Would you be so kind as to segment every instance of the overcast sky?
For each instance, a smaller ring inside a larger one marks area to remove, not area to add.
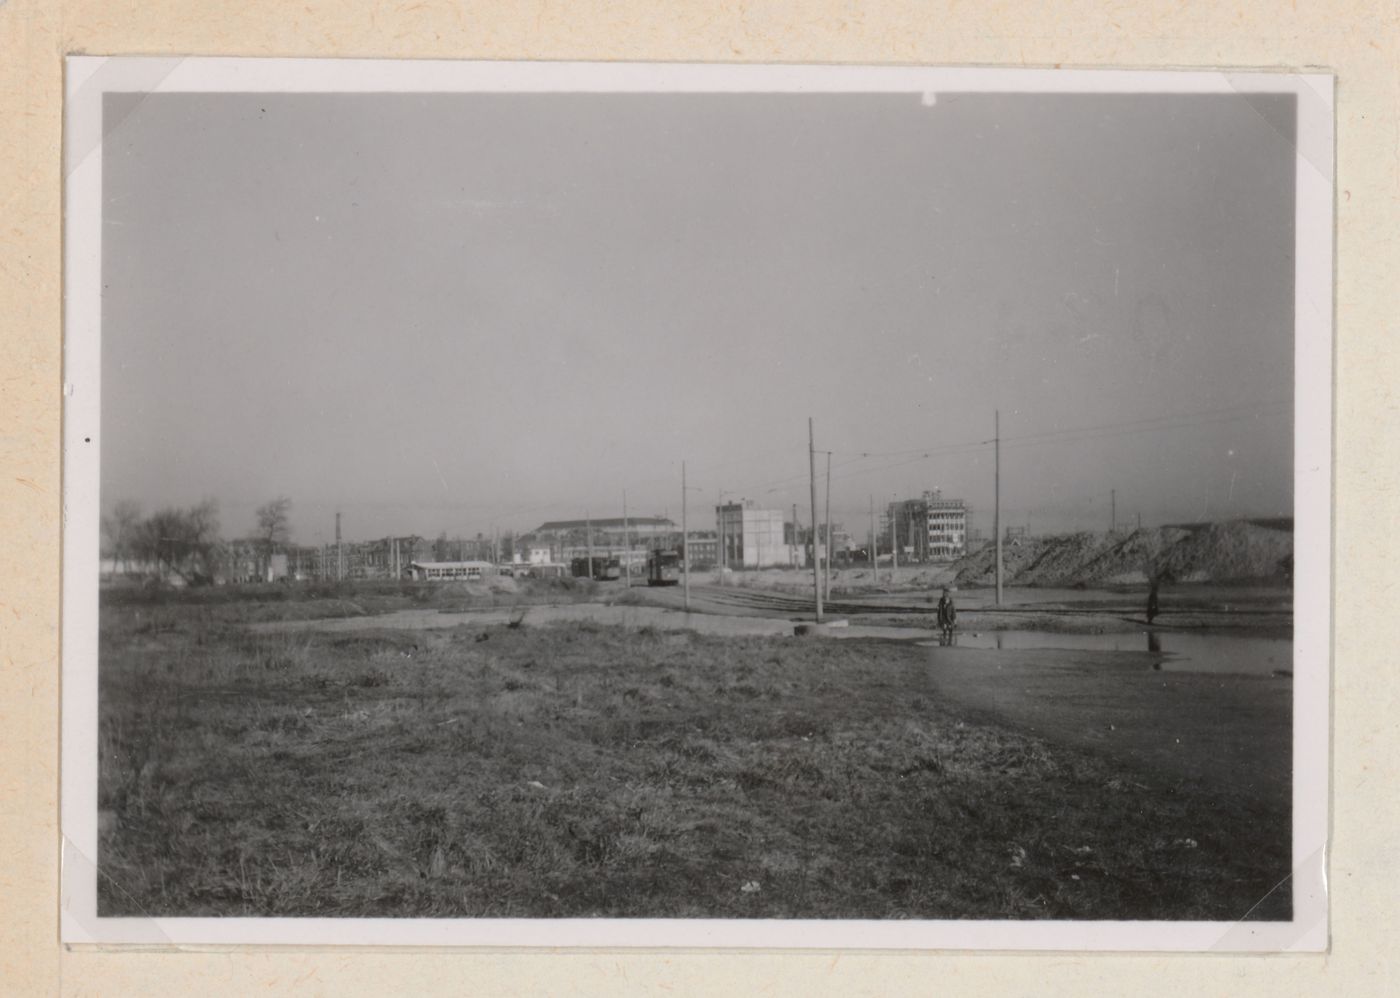
[[[929,105],[917,95],[108,95],[104,141],[102,503],[133,499],[147,509],[217,497],[228,537],[251,531],[256,504],[289,495],[297,540],[329,541],[338,507],[349,538],[526,529],[553,518],[620,515],[624,488],[631,513],[681,515],[680,459],[688,460],[693,528],[712,528],[717,490],[807,514],[807,416],[815,417],[818,448],[833,451],[832,502],[837,518],[863,533],[869,504],[932,487],[970,502],[990,529],[994,411],[1001,408],[1004,519],[1040,530],[1108,526],[1109,490],[1117,489],[1119,519],[1150,523],[1292,512],[1294,123],[1292,97],[944,95]]]

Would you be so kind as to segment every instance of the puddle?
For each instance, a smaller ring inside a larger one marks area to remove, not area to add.
[[[1262,674],[1293,671],[1293,643],[1291,639],[1248,636],[1154,631],[1111,634],[1088,634],[1035,631],[1002,631],[974,633],[959,632],[954,640],[957,647],[988,649],[1051,649],[1147,652],[1163,656],[1153,667],[1165,671]],[[923,641],[922,646],[938,647],[939,641]]]

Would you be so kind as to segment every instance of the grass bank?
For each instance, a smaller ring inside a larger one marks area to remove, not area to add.
[[[982,719],[939,693],[926,650],[889,643],[717,638],[590,626],[459,628],[447,631],[254,634],[199,605],[103,606],[101,632],[99,907],[106,915],[490,916],[1232,919],[1287,916],[1287,891],[1272,892],[1289,868],[1287,801],[1242,801],[1085,748],[1058,744]]]

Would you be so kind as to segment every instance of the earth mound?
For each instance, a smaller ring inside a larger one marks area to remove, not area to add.
[[[1138,529],[1126,534],[1085,532],[1036,538],[1016,537],[1003,541],[1003,580],[1010,585],[1053,587],[1144,583],[1156,578],[1166,581],[1218,582],[1271,580],[1286,581],[1291,578],[1293,546],[1291,523],[1242,520]],[[995,546],[990,543],[953,564],[957,585],[991,585],[995,583]]]

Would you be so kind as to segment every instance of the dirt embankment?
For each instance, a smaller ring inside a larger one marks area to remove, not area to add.
[[[1031,586],[1082,586],[1145,583],[1155,578],[1177,582],[1286,581],[1292,577],[1293,530],[1276,522],[1230,521],[1225,522],[1141,529],[1126,533],[1082,533],[1036,538],[1016,538],[1003,542],[1003,567],[1005,584]],[[994,546],[989,545],[953,564],[957,585],[989,585],[995,583]]]

